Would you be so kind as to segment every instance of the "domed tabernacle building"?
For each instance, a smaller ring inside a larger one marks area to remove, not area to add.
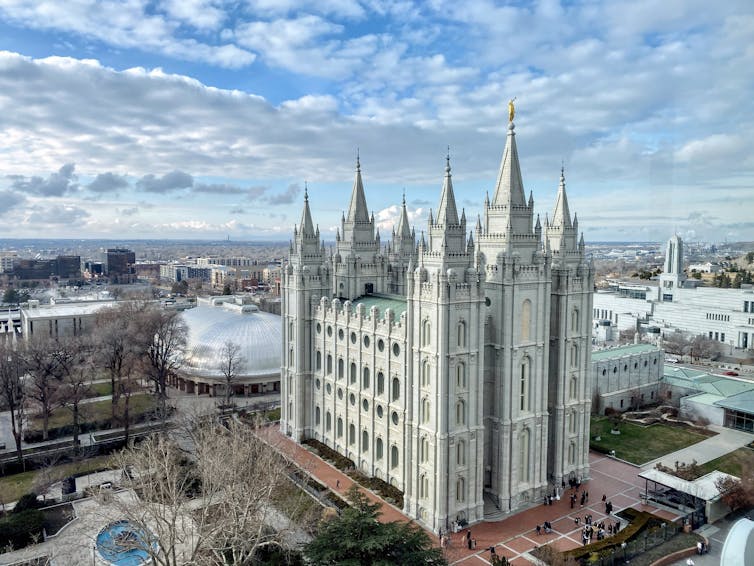
[[[188,327],[188,337],[184,362],[178,374],[172,378],[172,385],[185,392],[218,396],[224,395],[226,380],[221,367],[227,363],[227,353],[223,354],[223,346],[230,341],[238,345],[240,361],[236,370],[237,376],[233,381],[233,394],[245,396],[280,392],[281,342],[281,316],[261,311],[248,298],[232,296],[198,298],[197,307],[183,312],[182,316]]]

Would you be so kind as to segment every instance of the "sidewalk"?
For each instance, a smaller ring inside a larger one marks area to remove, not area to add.
[[[601,521],[606,517],[601,499],[603,493],[613,505],[615,512],[630,506],[672,520],[678,518],[678,514],[641,504],[640,496],[644,483],[637,475],[642,469],[592,452],[590,458],[592,479],[582,484],[582,489],[589,492],[590,500],[583,508],[578,505],[571,510],[568,494],[559,501],[554,501],[552,506],[537,505],[499,521],[479,523],[470,527],[477,548],[471,550],[466,547],[463,538],[467,529],[451,535],[451,548],[446,549],[446,556],[451,564],[460,564],[467,566],[489,564],[489,548],[495,546],[497,554],[506,556],[513,565],[531,565],[533,559],[529,552],[537,546],[552,543],[561,551],[581,546],[580,534],[582,530],[575,524],[575,517],[583,518],[590,513],[595,521]],[[259,434],[279,450],[290,457],[300,466],[320,482],[334,491],[343,494],[354,482],[349,477],[287,437],[275,425],[259,430]],[[386,503],[369,491],[361,488],[369,499],[382,505],[380,520],[386,522],[398,520],[407,521],[412,520],[400,510]],[[546,520],[553,524],[553,533],[536,535],[535,526],[540,525]],[[437,534],[427,531],[435,544],[439,545]],[[608,519],[612,522],[620,520],[613,515]]]
[[[718,434],[700,442],[653,460],[642,465],[642,469],[652,469],[659,463],[674,470],[676,462],[689,464],[695,460],[698,464],[703,464],[725,455],[754,441],[754,434],[710,424],[708,428]]]

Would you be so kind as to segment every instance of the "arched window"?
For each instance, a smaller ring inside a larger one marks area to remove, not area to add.
[[[571,411],[569,415],[569,432],[573,434],[574,433],[576,433],[577,427],[577,414],[575,411]]]
[[[568,452],[568,461],[570,465],[574,465],[575,464],[576,456],[576,446],[575,442],[571,441],[569,445]]]
[[[466,379],[465,364],[459,363],[456,368],[456,375],[457,387],[462,389],[466,387]]]
[[[577,332],[579,328],[579,311],[576,307],[572,310],[571,317],[571,329],[573,332]]]
[[[355,443],[355,425],[350,423],[349,428],[349,444],[352,445]]]
[[[294,364],[294,350],[292,347],[289,352],[289,363],[292,367]]]
[[[316,359],[316,364],[315,366],[317,371],[321,370],[322,362],[322,355],[320,351],[318,350],[315,357]]]
[[[427,437],[423,436],[420,440],[420,462],[424,463],[428,462],[429,458],[429,443]]]
[[[383,457],[383,441],[382,439],[378,437],[376,441],[375,450],[375,455],[377,460],[381,460]]]
[[[326,371],[327,375],[333,374],[332,373],[332,355],[328,354],[326,360]]]
[[[338,379],[340,379],[344,377],[344,362],[342,358],[338,358],[338,371],[337,375]]]
[[[575,368],[578,367],[579,363],[579,349],[577,344],[573,344],[571,348],[571,367]]]
[[[343,434],[343,421],[341,417],[338,417],[337,422],[337,427],[336,432],[337,438],[342,438]]]
[[[421,402],[421,423],[429,423],[430,419],[430,404],[428,398],[423,398]]]
[[[456,500],[461,503],[465,501],[465,481],[463,477],[459,477],[457,480],[456,491]]]
[[[351,362],[350,367],[350,371],[349,380],[351,384],[355,384],[357,379],[357,371],[356,364]]]
[[[385,382],[384,375],[382,372],[378,372],[377,377],[377,394],[381,396],[384,392]]]
[[[569,391],[569,395],[571,399],[576,399],[578,394],[578,383],[577,379],[574,375],[570,381]]]
[[[429,320],[425,319],[422,324],[422,338],[421,342],[423,346],[428,346],[431,342],[431,325]]]
[[[362,386],[364,389],[368,389],[370,385],[370,372],[368,367],[364,367],[363,372],[363,381]]]
[[[429,492],[429,485],[427,476],[424,474],[422,474],[419,479],[420,489],[420,498],[425,500],[428,496]]]
[[[531,313],[531,309],[532,305],[531,300],[527,299],[522,302],[521,311],[520,326],[521,342],[526,342],[530,341]]]
[[[460,348],[466,348],[466,327],[464,322],[459,322],[457,326],[457,346]]]
[[[396,377],[395,376],[392,380],[392,388],[391,395],[392,401],[396,401],[399,400],[400,396],[400,382],[398,378]]]
[[[430,374],[431,368],[428,360],[424,360],[422,363],[421,378],[421,385],[424,387],[428,387],[430,383]]]
[[[332,417],[330,412],[328,411],[326,414],[326,432],[330,432],[331,430],[331,425]]]
[[[318,405],[315,409],[315,425],[320,425],[321,417],[321,413],[320,408]]]
[[[521,411],[530,411],[529,400],[530,376],[530,360],[528,357],[524,357],[520,367],[520,401],[519,405]]]
[[[465,404],[463,400],[459,400],[456,405],[456,425],[466,425],[466,415]]]
[[[391,448],[391,455],[390,462],[391,468],[395,468],[398,467],[399,463],[399,451],[397,446],[393,445]]]
[[[369,443],[369,437],[368,433],[365,429],[362,433],[362,443],[361,450],[362,452],[366,452],[368,451]]]
[[[520,436],[520,467],[519,465],[520,478],[522,482],[529,482],[530,474],[530,462],[529,458],[530,446],[530,432],[529,428],[524,428]]]
[[[456,447],[457,465],[460,466],[464,466],[466,463],[466,455],[465,442],[462,440],[458,442]]]

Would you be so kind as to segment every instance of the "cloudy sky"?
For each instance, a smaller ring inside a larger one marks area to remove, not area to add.
[[[313,216],[329,239],[348,201],[358,147],[369,204],[387,237],[404,190],[418,232],[438,200],[448,146],[458,202],[473,219],[494,182],[505,140],[508,98],[517,97],[516,131],[525,184],[542,216],[553,208],[561,163],[565,164],[570,203],[588,240],[663,240],[674,230],[694,240],[754,240],[754,5],[751,0],[710,2],[694,0],[492,2],[488,0],[408,2],[400,0],[0,0],[0,217],[6,237],[207,238],[287,240],[300,215],[304,184],[308,184]]]

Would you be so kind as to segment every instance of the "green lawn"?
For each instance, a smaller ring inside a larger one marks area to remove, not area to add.
[[[608,452],[615,449],[615,457],[640,465],[659,457],[704,440],[707,436],[684,428],[661,424],[646,426],[621,421],[619,425],[620,435],[611,435],[611,422],[609,418],[593,416],[591,420],[591,431],[590,446],[602,452]],[[602,437],[599,442],[594,439],[598,436]]]
[[[77,462],[50,467],[45,469],[29,471],[4,477],[0,477],[0,493],[2,497],[0,501],[3,503],[7,503],[18,500],[21,496],[29,492],[33,489],[35,478],[40,474],[49,474],[48,477],[61,478],[74,474],[86,473],[106,468],[110,459],[110,455],[103,455]]]
[[[111,400],[103,400],[90,403],[80,403],[79,408],[81,415],[81,422],[88,421],[103,421],[110,417],[111,413]],[[156,405],[154,398],[150,395],[142,394],[138,394],[131,397],[129,411],[132,419],[146,412],[154,409]],[[55,428],[72,424],[72,412],[70,408],[64,407],[60,407],[54,410],[49,420],[49,428]],[[31,429],[36,430],[42,430],[42,419],[40,415],[35,415],[31,421]],[[119,402],[119,407],[122,408],[124,404],[122,397]]]
[[[99,382],[91,385],[92,397],[95,397],[108,395],[112,395],[112,385],[109,381],[107,382]]]
[[[743,447],[714,460],[708,462],[699,466],[702,475],[718,470],[741,478],[745,470],[750,470],[754,469],[754,450],[747,447]]]

